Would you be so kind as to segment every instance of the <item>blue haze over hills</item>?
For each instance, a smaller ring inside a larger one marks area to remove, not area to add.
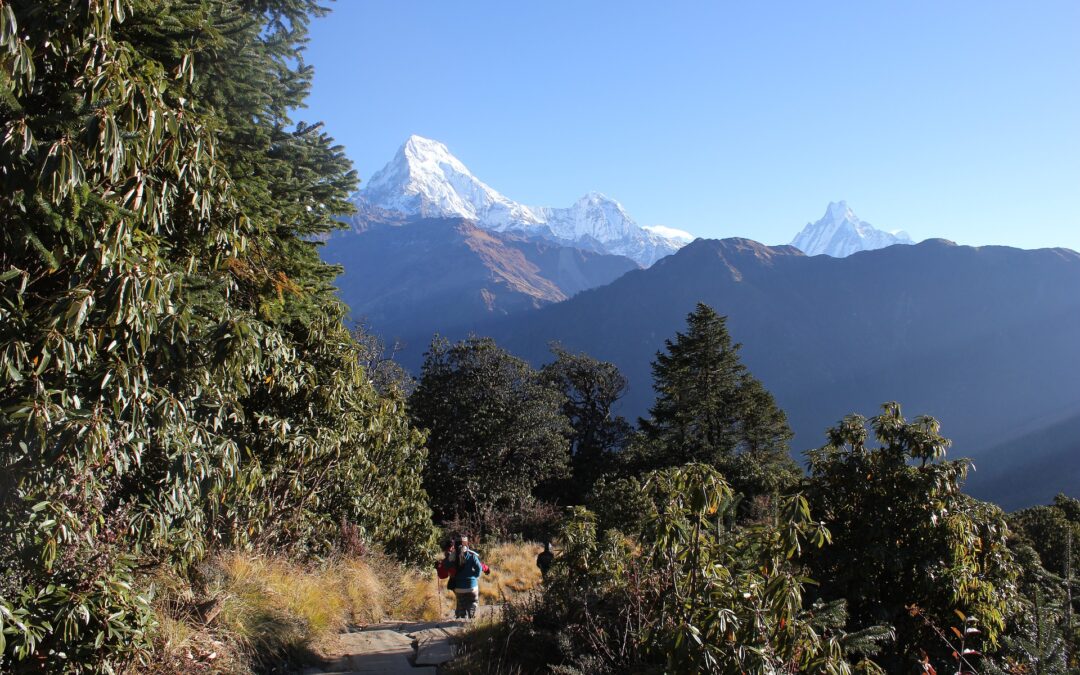
[[[822,218],[806,226],[795,238],[812,256],[793,246],[769,247],[747,239],[708,240],[641,229],[613,199],[589,194],[584,201],[603,204],[599,218],[571,218],[549,225],[552,209],[523,207],[476,178],[439,143],[413,138],[357,198],[359,209],[349,228],[328,240],[323,256],[345,268],[339,286],[354,315],[387,341],[400,341],[399,359],[414,372],[434,332],[456,339],[473,332],[494,336],[500,344],[538,365],[549,359],[550,340],[618,364],[631,383],[621,410],[630,417],[646,414],[652,397],[649,363],[699,300],[723,313],[749,367],[776,396],[796,432],[795,453],[823,444],[825,429],[850,412],[872,415],[881,402],[899,400],[909,415],[930,414],[941,419],[944,434],[957,442],[953,454],[974,457],[977,468],[969,489],[1012,508],[1045,501],[1058,491],[1073,492],[1080,481],[1080,341],[1080,254],[1066,249],[1024,250],[999,246],[969,247],[938,239],[914,244],[904,234],[880,231],[861,221],[843,201],[830,204]],[[675,253],[655,260],[640,243],[666,240]],[[620,246],[639,255],[635,261],[608,249]]]

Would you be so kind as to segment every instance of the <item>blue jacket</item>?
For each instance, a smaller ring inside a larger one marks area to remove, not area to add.
[[[468,550],[461,565],[457,566],[455,574],[450,579],[448,586],[450,590],[473,588],[478,588],[478,579],[482,572],[482,565],[477,553],[471,550]]]

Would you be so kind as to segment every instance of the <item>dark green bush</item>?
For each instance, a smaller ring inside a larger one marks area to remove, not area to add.
[[[305,97],[312,73],[298,58],[309,16],[320,11],[312,0],[165,0],[42,3],[35,0],[0,1],[0,375],[0,630],[3,666],[61,671],[115,670],[139,656],[147,643],[148,603],[138,590],[138,570],[168,563],[180,571],[216,547],[275,547],[308,554],[331,550],[343,522],[355,524],[370,543],[417,558],[430,540],[430,515],[419,477],[424,463],[423,436],[410,425],[401,395],[377,393],[359,362],[365,353],[342,325],[344,312],[329,286],[336,271],[320,262],[314,238],[334,227],[356,182],[347,159],[317,125],[294,124],[288,116]]]

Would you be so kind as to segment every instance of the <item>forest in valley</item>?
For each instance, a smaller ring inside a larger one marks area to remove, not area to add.
[[[820,448],[792,460],[785,413],[741,361],[722,314],[700,304],[652,362],[655,402],[644,420],[626,420],[617,413],[627,382],[614,366],[554,344],[549,362],[536,369],[485,337],[432,342],[416,379],[392,362],[374,336],[350,327],[333,283],[340,269],[320,261],[319,244],[349,212],[357,174],[322,124],[297,120],[313,78],[302,52],[310,19],[324,12],[314,0],[0,0],[0,672],[69,673],[281,671],[304,642],[305,623],[275,652],[257,639],[240,645],[237,662],[170,665],[163,653],[179,626],[196,622],[223,644],[240,623],[219,623],[213,561],[239,554],[315,569],[344,570],[354,558],[405,571],[430,568],[446,535],[466,532],[486,546],[505,540],[554,541],[558,556],[540,588],[507,604],[499,622],[469,640],[461,672],[578,673],[1080,673],[1080,630],[1072,575],[1080,556],[1080,501],[1072,497],[1011,513],[963,493],[969,462],[948,456],[948,433],[931,416],[905,417],[898,402],[885,402],[877,416],[839,419]]]

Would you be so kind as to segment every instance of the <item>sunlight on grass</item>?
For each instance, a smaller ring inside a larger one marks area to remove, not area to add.
[[[390,619],[434,622],[452,615],[455,598],[432,568],[407,568],[385,556],[373,554],[360,558],[344,558],[304,565],[283,557],[231,552],[213,558],[200,568],[198,584],[164,574],[153,578],[157,622],[155,646],[158,673],[186,672],[186,668],[198,665],[200,672],[236,672],[243,661],[272,664],[302,652],[318,651],[349,625],[367,625]],[[527,543],[494,544],[479,551],[492,572],[481,580],[481,604],[498,604],[536,588],[542,578],[534,563],[541,546]]]
[[[488,603],[502,602],[503,598],[511,599],[515,594],[524,593],[538,586],[541,580],[541,574],[535,563],[536,555],[542,550],[542,546],[534,543],[501,543],[492,546],[481,552],[484,560],[491,568],[491,574],[481,580],[480,592],[482,600]]]

